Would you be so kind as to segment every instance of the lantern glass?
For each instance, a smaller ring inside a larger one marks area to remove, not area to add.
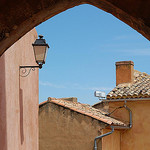
[[[39,39],[35,39],[37,40],[32,44],[34,49],[35,59],[37,63],[37,64],[41,64],[41,65],[45,64],[45,60],[46,60],[47,53],[49,46],[46,42],[42,35],[39,35]]]
[[[48,48],[46,47],[48,46],[34,46],[34,50],[36,62],[39,64],[45,63],[46,56],[46,52]]]

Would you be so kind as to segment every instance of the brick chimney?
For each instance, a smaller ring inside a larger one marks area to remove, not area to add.
[[[121,62],[116,62],[116,85],[124,83],[132,83],[134,79],[134,63],[131,61],[119,61]]]

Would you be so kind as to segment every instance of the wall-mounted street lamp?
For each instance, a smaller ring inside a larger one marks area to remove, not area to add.
[[[34,68],[39,68],[41,69],[43,64],[45,64],[45,60],[46,60],[47,53],[49,46],[46,42],[42,35],[39,35],[39,39],[36,39],[34,43],[32,44],[34,51],[35,58],[36,62],[38,65],[39,66],[20,66],[20,70],[23,69],[22,72],[21,70],[22,76],[20,73],[20,76],[24,77],[28,76],[31,70],[33,71],[36,69]],[[27,73],[27,68],[29,68],[28,72]]]

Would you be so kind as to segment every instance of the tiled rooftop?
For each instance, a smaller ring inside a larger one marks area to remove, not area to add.
[[[40,107],[45,104],[48,103],[54,103],[54,104],[62,106],[69,109],[85,115],[86,115],[95,119],[103,122],[109,125],[123,126],[127,126],[126,124],[121,121],[120,121],[108,116],[106,116],[106,112],[102,111],[103,110],[96,109],[91,106],[87,104],[82,104],[78,102],[74,102],[60,99],[51,99],[49,102],[49,100],[44,102],[40,104]]]
[[[108,99],[120,99],[137,98],[150,98],[150,75],[134,70],[134,82],[132,83],[126,83],[117,85],[113,90],[108,93],[107,98]]]

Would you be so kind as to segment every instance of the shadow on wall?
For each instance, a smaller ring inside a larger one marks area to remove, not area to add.
[[[20,132],[21,144],[23,144],[24,138],[24,132],[23,128],[24,130],[23,125],[23,90],[20,88],[19,89],[19,99],[20,113]],[[20,81],[20,77],[19,76],[19,81]],[[20,85],[20,84],[19,82],[19,87]]]

